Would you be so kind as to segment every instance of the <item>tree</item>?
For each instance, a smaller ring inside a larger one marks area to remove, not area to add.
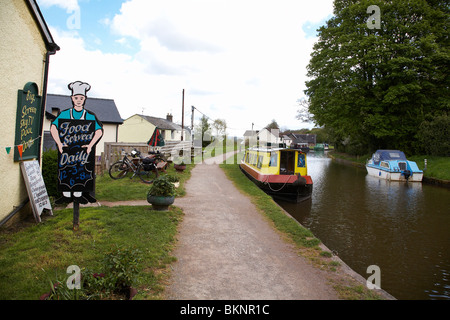
[[[425,121],[421,124],[418,137],[418,141],[426,154],[433,155],[450,157],[450,117],[447,115],[440,115]]]
[[[297,113],[296,118],[302,122],[312,122],[313,120],[313,116],[309,111],[309,104],[307,100],[308,99],[302,98],[298,100],[297,101],[299,108],[297,111]]]
[[[272,129],[279,129],[279,125],[277,123],[275,119],[272,119],[271,123],[268,124],[265,128],[269,130],[270,131]]]
[[[196,127],[195,131],[195,135],[196,139],[201,139],[202,143],[202,147],[206,147],[210,144],[212,139],[211,134],[211,128],[207,117],[203,115],[200,120],[200,125]]]
[[[308,76],[312,79],[306,83],[305,93],[308,97],[309,109],[316,124],[327,127],[339,142],[348,141],[355,146],[358,153],[365,153],[377,148],[400,148],[411,152],[416,144],[419,126],[430,113],[449,113],[449,69],[450,61],[448,29],[449,21],[449,7],[438,1],[412,0],[381,1],[369,0],[334,0],[334,16],[319,30],[319,40],[315,45],[308,68]],[[370,29],[367,25],[368,14],[366,9],[371,5],[377,5],[381,11],[381,29]]]
[[[215,119],[212,125],[213,127],[216,131],[216,136],[218,137],[220,136],[225,137],[227,127],[226,120],[222,119]]]

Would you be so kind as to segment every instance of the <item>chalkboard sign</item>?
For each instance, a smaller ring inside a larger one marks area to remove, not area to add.
[[[25,85],[23,90],[18,90],[18,97],[16,119],[15,144],[17,146],[22,145],[22,153],[19,152],[18,148],[14,148],[14,161],[17,162],[23,160],[35,159],[39,157],[39,147],[40,149],[39,141],[41,129],[41,96],[38,95],[38,86],[34,82],[29,82]]]
[[[87,155],[85,144],[87,146],[92,140],[95,133],[95,121],[91,120],[86,120],[60,119],[58,125],[58,129],[60,140],[65,146],[62,153],[58,154],[58,191],[85,192],[94,191],[95,154],[95,148]]]
[[[24,161],[20,163],[21,168],[27,189],[31,204],[34,216],[37,222],[41,221],[40,217],[44,209],[50,210],[50,215],[53,215],[52,210],[51,204],[49,199],[44,181],[42,176],[39,164],[37,160],[33,160],[31,161]]]

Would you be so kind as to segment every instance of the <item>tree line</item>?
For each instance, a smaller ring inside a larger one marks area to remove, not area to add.
[[[330,134],[337,149],[354,154],[366,154],[377,149],[400,149],[409,154],[423,153],[450,156],[449,82],[450,50],[449,40],[450,12],[448,1],[426,0],[402,0],[388,1],[366,0],[334,0],[334,16],[318,30],[318,40],[314,46],[307,69],[307,74],[310,80],[306,82],[305,99],[297,118],[311,119]],[[379,10],[377,16],[370,12],[369,7],[375,5]],[[369,18],[378,19],[378,27],[371,27]]]

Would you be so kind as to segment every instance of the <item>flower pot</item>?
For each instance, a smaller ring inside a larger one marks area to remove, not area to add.
[[[162,196],[157,196],[147,195],[147,200],[152,206],[154,210],[162,211],[166,211],[170,205],[174,203],[175,196],[170,197]]]
[[[177,170],[175,171],[182,172],[186,169],[186,165],[176,164],[174,164],[174,168]]]

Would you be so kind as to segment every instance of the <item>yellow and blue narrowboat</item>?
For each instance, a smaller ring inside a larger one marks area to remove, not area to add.
[[[307,168],[306,153],[298,149],[280,148],[249,148],[246,151],[239,167],[246,176],[265,192],[275,198],[283,200],[299,202],[307,199],[311,197],[313,183],[311,178],[307,173]]]

